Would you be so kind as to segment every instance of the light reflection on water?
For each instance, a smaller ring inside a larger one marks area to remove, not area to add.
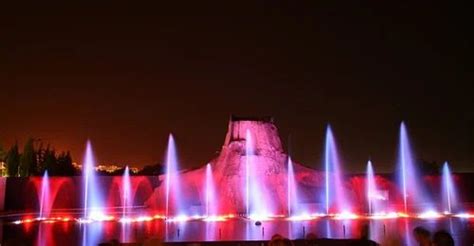
[[[50,224],[46,223],[34,224],[14,225],[0,222],[2,244],[19,242],[40,245],[62,245],[66,242],[78,245],[96,245],[101,242],[106,242],[112,240],[134,242],[143,242],[151,239],[170,242],[177,241],[261,240],[269,240],[276,233],[280,234],[291,239],[301,239],[311,233],[324,238],[360,238],[362,226],[368,226],[370,238],[377,242],[381,242],[387,237],[400,236],[406,245],[416,245],[413,240],[412,233],[413,227],[422,226],[433,232],[440,229],[444,229],[452,233],[457,245],[464,245],[474,243],[474,223],[469,220],[451,219],[427,220],[404,219],[382,220],[328,220],[324,219],[309,221],[303,221],[291,222],[282,220],[264,221],[261,226],[256,226],[255,222],[238,219],[227,221],[211,222],[193,221],[174,223],[166,223],[162,221],[154,221],[124,225],[120,223],[110,222],[83,224],[57,222]]]

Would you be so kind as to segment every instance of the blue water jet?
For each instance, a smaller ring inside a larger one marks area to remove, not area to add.
[[[340,165],[340,161],[333,133],[331,128],[328,124],[326,132],[324,155],[325,183],[325,206],[326,214],[330,214],[333,206],[336,213],[347,212],[352,212],[352,207],[349,201],[342,181],[343,175]]]
[[[404,212],[407,213],[408,211],[409,201],[414,205],[427,209],[426,206],[431,206],[431,205],[426,193],[422,187],[420,183],[420,177],[411,148],[406,127],[403,121],[400,126],[399,146],[398,161],[398,171],[399,180],[401,188],[402,195]]]
[[[100,219],[104,216],[103,209],[103,194],[99,184],[97,182],[97,177],[95,169],[96,164],[93,153],[92,148],[90,141],[87,141],[86,148],[83,165],[83,170],[84,204],[84,219]]]
[[[207,217],[217,215],[217,211],[216,204],[217,206],[215,194],[216,192],[213,174],[212,171],[212,167],[210,163],[209,162],[206,166],[206,172],[205,193],[205,200],[206,204],[205,205],[206,209],[206,213],[205,213]]]
[[[259,172],[259,166],[255,164],[253,160],[257,158],[254,143],[251,134],[249,130],[246,131],[245,152],[246,181],[246,195],[247,217],[254,219],[262,219],[267,218],[270,212],[265,199],[262,199],[263,195],[262,190],[262,173]]]
[[[448,162],[445,162],[443,166],[442,173],[442,192],[443,212],[451,214],[457,208],[458,204],[457,194],[454,183],[453,178]]]
[[[299,207],[298,195],[297,190],[297,186],[296,179],[294,171],[294,166],[291,157],[288,157],[287,180],[287,197],[288,205],[287,203],[288,211],[288,216],[291,216],[300,214]]]
[[[170,134],[168,140],[168,144],[166,154],[166,159],[165,163],[166,169],[166,198],[165,202],[166,202],[165,214],[167,218],[171,215],[182,215],[183,211],[182,207],[181,196],[182,194],[180,184],[180,177],[178,167],[179,166],[178,161],[176,146],[174,138],[172,134]],[[173,213],[169,212],[173,208]]]

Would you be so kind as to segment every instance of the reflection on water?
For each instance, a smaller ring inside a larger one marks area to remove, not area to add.
[[[153,221],[140,223],[126,224],[110,222],[83,224],[71,223],[35,223],[19,225],[0,223],[1,230],[0,235],[2,244],[10,243],[14,245],[18,242],[39,245],[64,245],[64,243],[80,245],[96,245],[101,242],[105,242],[113,240],[132,242],[143,242],[152,239],[171,242],[176,241],[208,241],[231,240],[269,240],[274,234],[278,233],[291,239],[300,239],[305,237],[310,233],[322,238],[359,238],[363,227],[368,226],[370,239],[380,243],[387,237],[397,236],[402,238],[406,245],[416,245],[413,240],[412,233],[413,227],[422,226],[433,232],[440,229],[446,230],[451,232],[458,246],[474,243],[474,222],[467,220],[451,219],[427,220],[404,219],[382,220],[328,220],[324,219],[309,221],[292,222],[281,220],[265,221],[258,227],[255,222],[239,219],[227,221],[211,222],[193,221],[174,223],[166,223],[162,221]]]

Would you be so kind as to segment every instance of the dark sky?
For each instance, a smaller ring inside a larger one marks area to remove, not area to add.
[[[211,159],[222,145],[229,115],[274,115],[285,145],[290,133],[293,158],[315,168],[320,166],[324,129],[328,122],[332,124],[345,165],[352,171],[362,171],[368,158],[372,158],[378,170],[391,170],[396,156],[398,127],[402,120],[406,121],[418,157],[431,161],[449,160],[456,171],[474,170],[474,96],[471,34],[470,17],[473,11],[466,6],[402,3],[393,6],[380,0],[364,4],[348,1],[342,4],[324,3],[277,4],[273,1],[236,6],[204,5],[200,0],[198,5],[165,6],[161,5],[131,6],[114,3],[99,5],[69,5],[2,6],[0,24],[0,73],[1,93],[0,142],[9,147],[16,139],[22,144],[28,136],[38,137],[62,150],[71,149],[76,161],[81,161],[84,144],[88,137],[92,140],[98,160],[102,163],[133,164],[138,166],[159,162],[163,159],[168,132],[174,132],[183,164],[188,167],[200,165]]]

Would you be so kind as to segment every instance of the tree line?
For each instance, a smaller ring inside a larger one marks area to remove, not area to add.
[[[21,153],[17,142],[7,150],[0,146],[0,161],[4,163],[5,172],[8,177],[20,177],[39,176],[43,175],[45,171],[48,171],[48,175],[53,176],[72,176],[77,174],[77,170],[73,165],[72,157],[69,151],[65,151],[57,153],[50,145],[44,146],[43,143],[32,138],[29,138],[23,147],[23,151]],[[35,142],[38,145],[35,147]]]

